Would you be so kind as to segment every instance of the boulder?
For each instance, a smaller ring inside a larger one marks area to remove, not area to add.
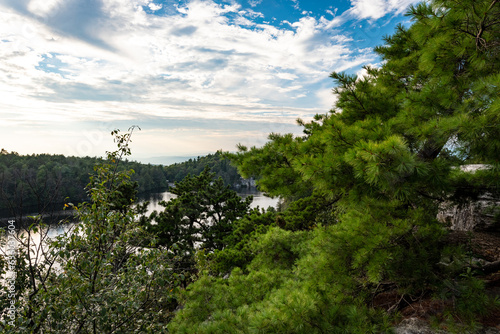
[[[476,200],[463,205],[455,205],[446,202],[441,204],[437,219],[448,226],[453,231],[469,231],[492,232],[500,232],[500,198],[495,197],[487,193],[481,196]],[[461,170],[468,173],[474,173],[479,170],[487,169],[488,165],[476,164],[466,165],[460,167]]]
[[[487,194],[486,194],[478,198],[478,200],[464,205],[452,205],[449,203],[444,203],[441,207],[440,211],[437,216],[437,220],[447,225],[451,230],[458,231],[471,231],[500,232],[500,224],[498,220],[500,212],[500,199]]]
[[[394,328],[394,333],[397,334],[451,334],[450,332],[442,330],[437,329],[433,329],[427,322],[418,318],[408,318],[403,320],[399,325]],[[464,333],[473,334],[500,334],[500,330],[496,328],[491,327],[489,328],[482,328],[472,332],[468,331],[464,331]]]
[[[420,319],[416,318],[407,318],[402,321],[399,325],[394,328],[394,333],[397,334],[444,334],[447,332],[434,330],[430,327],[428,323]]]

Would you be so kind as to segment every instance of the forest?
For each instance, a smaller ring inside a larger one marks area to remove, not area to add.
[[[88,195],[85,188],[89,182],[89,176],[93,171],[96,164],[103,162],[101,158],[92,157],[66,157],[62,155],[52,155],[46,154],[20,155],[15,152],[8,152],[2,149],[0,156],[0,217],[16,217],[22,214],[41,213],[56,210],[62,210],[64,203],[78,203],[88,200]],[[134,170],[131,180],[137,183],[136,192],[141,193],[156,191],[164,191],[167,187],[166,175],[163,167],[124,160],[117,167],[121,170]]]
[[[473,231],[461,239],[453,239],[454,231],[436,218],[442,205],[465,205],[483,195],[500,198],[500,3],[496,0],[429,1],[410,7],[407,13],[412,26],[400,26],[375,50],[383,61],[380,67],[365,67],[366,76],[332,73],[336,106],[310,121],[298,120],[304,131],[301,136],[272,133],[264,147],[238,146],[237,153],[222,153],[244,177],[255,177],[261,190],[269,195],[282,197],[284,204],[278,209],[250,209],[251,197],[243,200],[207,167],[178,181],[172,190],[178,197],[161,203],[163,209],[146,216],[144,206],[134,204],[132,170],[118,168],[130,153],[131,132],[112,131],[118,148],[95,166],[87,184],[88,201],[72,205],[80,223],[66,234],[50,240],[37,224],[25,228],[23,246],[0,257],[0,269],[7,277],[2,283],[2,333],[396,333],[395,328],[409,318],[422,320],[436,333],[498,333],[500,314],[498,251],[495,259],[483,256],[472,243]],[[500,215],[497,209],[491,213],[496,222],[487,235],[497,241],[500,234]],[[472,164],[484,166],[472,172],[463,167]]]
[[[222,158],[221,152],[217,152],[215,153],[200,157],[199,156],[195,159],[190,159],[181,163],[176,163],[165,167],[165,175],[169,182],[180,182],[188,175],[199,175],[207,165],[217,178],[221,177],[225,185],[229,185],[233,188],[238,188],[246,185],[243,181],[236,167],[231,164],[229,160]]]
[[[15,217],[24,214],[41,213],[62,210],[64,203],[78,203],[88,200],[88,195],[85,189],[89,181],[89,176],[93,171],[94,166],[102,162],[102,158],[92,157],[66,157],[62,155],[36,154],[23,156],[15,152],[9,152],[2,150],[0,156],[0,217]],[[139,195],[167,190],[168,182],[172,183],[182,181],[187,175],[199,175],[207,165],[215,175],[222,178],[224,184],[236,189],[247,186],[235,167],[226,159],[222,159],[220,151],[180,163],[176,163],[169,166],[154,165],[125,160],[119,164],[120,170],[135,170],[130,179],[138,184],[135,190]]]

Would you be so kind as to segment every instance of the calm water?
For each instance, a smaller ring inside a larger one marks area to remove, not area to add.
[[[264,194],[258,191],[254,190],[249,190],[245,192],[238,192],[238,195],[243,198],[245,198],[249,196],[253,196],[253,200],[250,207],[254,208],[258,207],[266,209],[270,206],[276,208],[278,203],[278,199],[264,196]],[[159,211],[163,211],[164,208],[160,205],[158,203],[163,200],[167,201],[177,196],[167,191],[166,192],[149,194],[149,197],[141,201],[147,200],[150,202],[147,214],[151,214],[154,210]]]
[[[239,192],[238,195],[245,198],[251,195],[254,197],[251,205],[252,209],[258,207],[267,209],[269,206],[277,208],[278,200],[276,197],[275,199],[264,196],[263,193],[254,190],[250,190],[245,192]],[[52,225],[42,231],[42,235],[33,232],[32,237],[33,246],[36,247],[40,245],[40,239],[43,239],[45,235],[50,238],[53,238],[64,233],[72,228],[75,225],[71,223],[70,224],[58,225]],[[138,201],[140,202],[149,201],[149,203],[147,214],[151,214],[154,210],[158,211],[162,211],[164,208],[160,205],[158,203],[163,200],[167,201],[177,196],[167,191],[165,192],[148,194],[147,198]],[[0,252],[5,252],[5,248],[0,241]],[[5,241],[5,233],[0,236],[1,241]],[[18,247],[21,246],[18,242]]]

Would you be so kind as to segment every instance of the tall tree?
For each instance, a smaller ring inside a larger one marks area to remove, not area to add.
[[[165,207],[164,211],[152,215],[154,223],[149,227],[158,233],[160,243],[170,246],[175,244],[180,248],[185,249],[192,253],[196,247],[210,251],[223,249],[225,245],[224,239],[230,234],[233,222],[242,217],[248,212],[252,199],[251,195],[243,200],[236,193],[223,183],[222,178],[214,179],[215,173],[210,172],[210,168],[206,167],[197,177],[189,175],[180,182],[176,182],[174,187],[170,188],[170,192],[178,196],[167,202],[163,201],[159,204]]]
[[[448,1],[437,0],[410,7],[408,14],[414,23],[408,28],[399,25],[394,35],[386,38],[386,45],[374,49],[384,61],[380,68],[366,68],[367,76],[359,77],[342,73],[332,73],[338,98],[335,108],[328,114],[316,116],[312,122],[304,123],[304,137],[294,138],[290,135],[270,135],[270,142],[262,148],[240,148],[240,152],[232,156],[243,175],[255,174],[267,192],[288,197],[302,197],[301,193],[305,188],[333,203],[333,214],[317,226],[300,222],[300,226],[312,226],[311,231],[286,231],[275,227],[251,242],[254,257],[244,273],[236,268],[228,280],[207,276],[194,284],[187,303],[170,326],[179,333],[210,333],[221,327],[228,332],[295,333],[388,332],[386,317],[372,306],[380,292],[390,288],[398,297],[387,309],[394,312],[411,301],[434,293],[453,298],[453,307],[449,311],[460,319],[475,323],[494,303],[485,294],[480,281],[461,271],[467,263],[454,248],[454,266],[443,266],[442,261],[449,250],[440,241],[446,229],[435,219],[440,202],[458,199],[469,200],[481,192],[498,193],[500,176],[498,154],[500,146],[500,3],[496,0],[470,0]],[[473,174],[463,172],[460,166],[471,163],[484,164],[488,167]],[[213,304],[204,309],[203,300],[212,300]],[[258,285],[268,291],[258,291]]]
[[[208,165],[198,176],[187,175],[181,182],[176,182],[174,187],[169,190],[178,197],[167,201],[159,202],[165,209],[159,212],[154,211],[147,223],[148,230],[156,234],[159,240],[158,244],[170,247],[179,258],[179,270],[191,273],[194,269],[194,256],[197,250],[203,250],[208,253],[225,248],[233,230],[235,221],[249,213],[252,196],[248,197],[244,200],[239,197],[236,192],[225,186],[222,178],[214,179],[215,173],[210,172]]]
[[[221,177],[226,185],[233,187],[241,186],[242,180],[235,166],[230,165],[228,160],[222,158],[222,157],[219,151],[214,154],[208,154],[207,156],[199,157],[195,160],[191,159],[185,162],[173,164],[164,168],[167,179],[171,182],[180,182],[188,175],[197,175],[201,173],[206,166],[210,167],[211,171],[214,172],[217,177]]]

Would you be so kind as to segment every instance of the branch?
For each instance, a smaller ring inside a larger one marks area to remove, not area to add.
[[[487,274],[493,273],[498,271],[499,269],[500,271],[500,260],[497,260],[497,261],[486,263],[488,264],[480,265],[473,265],[469,266],[473,269],[476,269],[481,271],[482,273]]]

